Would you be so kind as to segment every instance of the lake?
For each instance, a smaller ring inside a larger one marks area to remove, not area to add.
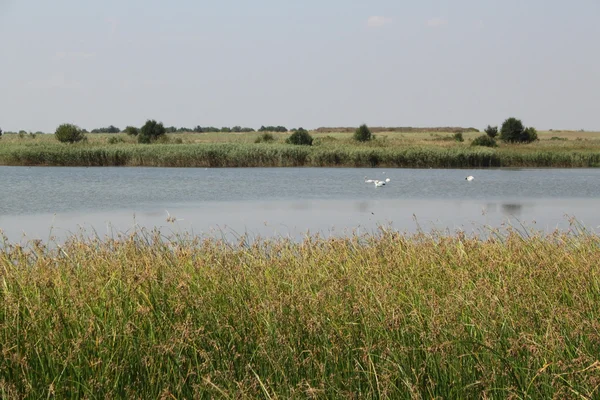
[[[298,239],[308,232],[329,235],[372,232],[382,225],[404,232],[414,232],[418,229],[478,232],[486,227],[525,226],[538,230],[568,229],[570,216],[591,230],[599,228],[600,169],[496,169],[474,170],[428,169],[292,168],[240,168],[236,169],[108,167],[95,168],[71,167],[0,167],[0,228],[12,242],[34,239],[46,240],[52,235],[63,238],[82,230],[102,236],[144,227],[159,227],[164,234],[185,232],[211,236],[248,234],[255,237],[290,236]],[[375,179],[392,179],[385,187],[364,183],[364,176]],[[468,174],[476,178],[470,182],[464,180]]]

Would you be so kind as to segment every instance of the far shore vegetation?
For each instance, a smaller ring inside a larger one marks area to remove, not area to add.
[[[600,317],[600,237],[573,224],[569,232],[545,234],[511,229],[487,231],[486,239],[461,232],[402,234],[384,227],[372,234],[325,238],[311,235],[300,241],[241,237],[235,242],[186,235],[166,236],[156,230],[92,238],[75,235],[59,246],[37,240],[20,246],[0,239],[0,398],[101,398],[186,399],[213,398],[248,399],[365,398],[392,399],[468,399],[479,398],[552,399],[591,399],[600,397]]]
[[[37,132],[4,132],[0,137],[0,165],[29,166],[146,166],[169,167],[349,167],[450,168],[523,167],[600,167],[600,132],[568,131],[559,130],[539,131],[532,127],[527,127],[517,118],[508,118],[499,126],[488,126],[481,132],[474,128],[447,127],[429,128],[395,127],[343,127],[306,130],[301,127],[289,129],[283,126],[261,126],[258,130],[240,126],[218,128],[197,126],[193,128],[168,126],[151,119],[140,127],[128,126],[121,129],[112,125],[87,131],[73,124],[63,124],[52,134]]]

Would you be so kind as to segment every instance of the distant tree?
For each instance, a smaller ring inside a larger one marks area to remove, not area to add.
[[[235,132],[238,133],[242,131],[242,130],[241,126],[234,126],[231,128],[231,132]]]
[[[313,142],[313,138],[312,137],[305,129],[301,128],[299,128],[299,129],[286,139],[286,143],[290,144],[299,145],[306,145],[311,146]]]
[[[154,120],[147,120],[143,127],[140,130],[138,136],[138,143],[150,143],[156,141],[162,137],[164,137],[166,133],[166,130],[162,123],[160,123]]]
[[[2,132],[3,134],[1,127],[0,129],[0,137],[2,136]]]
[[[522,143],[530,143],[538,139],[537,135],[537,131],[532,127],[526,129],[520,119],[512,118],[512,117],[505,120],[501,127],[500,132],[500,136],[501,140],[505,142]]]
[[[262,132],[286,132],[288,131],[286,127],[282,126],[261,126],[259,130],[257,131]]]
[[[372,134],[370,130],[367,126],[366,124],[362,124],[355,132],[354,135],[354,139],[357,141],[362,142],[366,142],[372,140]]]
[[[125,129],[125,133],[126,133],[131,136],[136,136],[139,134],[139,130],[137,127],[131,126],[127,126]]]
[[[214,127],[203,127],[199,125],[193,129],[193,132],[199,133],[216,132],[220,132],[221,130],[221,129]]]
[[[494,138],[497,136],[498,132],[498,128],[497,126],[491,127],[493,126],[488,125],[484,131],[490,138]]]
[[[107,129],[107,133],[120,133],[120,129],[119,128],[112,125],[110,125]]]
[[[61,142],[66,143],[73,143],[81,141],[85,139],[85,136],[83,130],[77,126],[73,124],[61,124],[56,128],[55,135],[56,139]]]
[[[222,127],[220,130],[220,132],[228,133],[232,131],[231,130],[229,127]]]
[[[497,147],[497,145],[496,140],[488,135],[481,135],[473,140],[471,143],[471,146],[480,146],[493,147]]]
[[[458,142],[464,142],[463,132],[456,132],[453,136],[454,140]]]
[[[177,132],[177,128],[174,126],[169,126],[171,127],[166,127],[165,130],[166,133],[173,133]]]
[[[241,132],[254,132],[256,131],[252,128],[247,127],[243,127],[241,130]]]
[[[98,133],[119,133],[120,131],[120,129],[112,125],[109,126],[109,127],[93,129],[93,130],[90,132],[95,134]]]

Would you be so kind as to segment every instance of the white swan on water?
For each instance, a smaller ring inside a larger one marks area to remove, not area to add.
[[[376,180],[372,183],[374,183],[375,187],[380,187],[386,185],[386,183],[388,183],[392,180],[389,178],[387,178],[383,181]]]
[[[473,181],[474,179],[474,177],[470,175],[466,177],[465,180],[469,181]]]

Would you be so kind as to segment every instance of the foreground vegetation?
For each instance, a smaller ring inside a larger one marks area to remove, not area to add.
[[[360,398],[597,398],[600,381],[600,264],[600,238],[593,234],[522,235],[515,232],[491,233],[486,240],[459,235],[403,235],[383,229],[375,235],[325,239],[311,236],[299,244],[284,239],[247,241],[242,237],[236,246],[217,240],[202,240],[183,236],[167,239],[158,232],[142,232],[100,240],[75,237],[52,250],[37,241],[24,248],[4,243],[0,256],[0,397],[8,398]]]
[[[285,142],[292,136],[289,132],[211,133],[186,133],[166,134],[161,142],[150,145],[139,144],[136,137],[125,133],[87,135],[87,141],[73,144],[58,143],[53,135],[4,135],[0,141],[0,165],[110,166],[235,167],[311,166],[380,167],[453,168],[476,167],[600,167],[600,132],[538,132],[539,141],[529,144],[499,143],[498,147],[489,148],[470,145],[481,134],[477,132],[465,132],[459,137],[465,141],[458,141],[456,132],[382,132],[378,130],[375,139],[363,143],[353,139],[354,132],[311,132],[312,146],[296,146]]]

